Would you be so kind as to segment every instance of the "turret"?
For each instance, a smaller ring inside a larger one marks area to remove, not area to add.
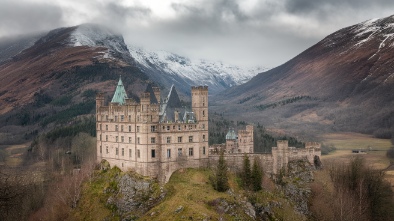
[[[160,97],[161,95],[160,88],[158,87],[152,87],[154,94],[155,97],[158,103],[162,102],[161,101]]]
[[[104,97],[103,93],[100,92],[96,94],[96,113],[99,113],[99,108],[102,106],[104,106]]]
[[[208,86],[193,86],[192,89],[192,109],[196,117],[197,122],[198,121],[208,121]]]

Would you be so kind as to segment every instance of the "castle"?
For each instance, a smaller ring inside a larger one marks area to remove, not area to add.
[[[116,166],[123,170],[131,169],[144,176],[156,177],[161,181],[167,181],[173,172],[178,169],[188,167],[195,168],[207,165],[208,159],[208,86],[191,87],[191,93],[192,99],[191,110],[182,106],[174,86],[165,99],[161,99],[159,87],[150,87],[141,95],[139,103],[128,97],[121,79],[120,78],[112,99],[106,107],[103,94],[96,95],[97,157],[99,161],[103,159],[107,160],[111,166]]]
[[[104,95],[100,92],[96,97],[97,161],[107,160],[111,166],[116,166],[123,170],[132,170],[144,176],[156,178],[162,182],[167,182],[173,172],[181,168],[192,168],[207,167],[216,163],[219,157],[214,147],[208,147],[208,86],[191,87],[191,107],[187,108],[182,106],[175,88],[172,86],[167,96],[162,100],[160,88],[148,86],[146,91],[140,95],[140,103],[128,97],[121,79],[120,78],[111,102],[106,106],[104,102]],[[241,167],[244,154],[259,160],[266,173],[275,174],[291,160],[300,159],[308,159],[312,164],[314,156],[321,156],[319,143],[307,143],[305,148],[288,147],[287,141],[278,141],[277,147],[272,147],[272,154],[253,153],[253,126],[247,125],[245,130],[241,130],[236,135],[234,129],[230,129],[226,136],[226,144],[218,147],[225,148],[225,157],[230,168],[235,170]]]

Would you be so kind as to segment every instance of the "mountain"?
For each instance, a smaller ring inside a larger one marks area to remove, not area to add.
[[[135,60],[137,66],[153,80],[162,84],[167,88],[170,88],[173,83],[176,88],[184,93],[189,94],[191,85],[208,85],[211,94],[219,92],[236,85],[239,85],[246,82],[259,73],[265,70],[263,67],[255,67],[249,68],[225,64],[221,62],[216,62],[204,60],[192,60],[186,57],[164,51],[153,52],[140,48],[129,45],[130,54]]]
[[[95,92],[104,92],[108,101],[120,76],[127,87],[128,97],[138,99],[138,95],[144,91],[149,77],[140,71],[135,65],[122,36],[100,26],[91,24],[86,24],[78,26],[55,29],[42,36],[32,44],[33,38],[26,38],[28,43],[8,55],[16,54],[11,57],[6,58],[6,50],[1,50],[0,54],[5,58],[0,66],[0,139],[5,142],[17,142],[42,130],[49,130],[57,124],[70,123],[76,116],[92,113],[94,106]],[[23,51],[15,54],[19,50]],[[15,133],[19,135],[14,137]]]
[[[38,124],[46,126],[66,122],[77,115],[90,113],[93,109],[94,94],[98,91],[104,92],[105,96],[109,99],[120,76],[127,87],[128,97],[138,100],[140,93],[144,91],[148,83],[153,82],[162,88],[164,93],[174,84],[181,96],[190,94],[190,85],[210,85],[210,91],[214,93],[246,81],[259,72],[260,68],[248,69],[223,64],[219,62],[199,61],[195,62],[181,56],[166,52],[149,52],[131,47],[130,52],[121,35],[103,26],[92,24],[83,24],[78,26],[61,28],[56,29],[44,34],[29,35],[15,38],[0,39],[0,126],[0,137],[2,137],[2,131],[6,131],[7,137],[9,131],[22,131],[21,133],[29,134],[39,129]],[[23,129],[8,129],[16,125]],[[25,125],[36,125],[30,128]]]
[[[369,20],[340,30],[330,35],[284,64],[256,76],[245,84],[231,88],[213,97],[216,106],[215,111],[219,111],[222,106],[229,105],[223,111],[230,116],[237,116],[242,112],[247,112],[241,118],[249,120],[257,120],[271,126],[282,128],[287,127],[292,127],[299,132],[309,131],[309,134],[318,132],[322,130],[347,130],[371,133],[379,129],[388,130],[394,126],[394,19],[394,15],[386,18]]]

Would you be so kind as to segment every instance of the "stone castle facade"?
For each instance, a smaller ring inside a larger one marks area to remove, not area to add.
[[[253,125],[247,125],[245,130],[239,130],[237,135],[231,128],[226,136],[226,144],[208,148],[208,86],[191,87],[191,108],[186,108],[182,106],[175,88],[171,87],[169,94],[165,98],[161,97],[160,88],[148,86],[147,90],[141,94],[139,103],[128,97],[120,78],[111,102],[106,105],[103,94],[99,93],[96,97],[97,160],[107,160],[111,166],[116,166],[123,170],[132,170],[144,176],[156,178],[161,182],[167,182],[173,172],[181,168],[191,168],[208,167],[216,163],[219,157],[217,149],[224,149],[227,163],[231,169],[241,168],[244,154],[259,160],[265,172],[271,174],[275,174],[282,168],[286,166],[289,161],[299,159],[308,159],[312,164],[314,156],[321,156],[319,143],[307,143],[305,148],[288,147],[287,141],[278,141],[277,146],[272,148],[272,154],[253,153]]]
[[[161,100],[160,89],[156,87],[152,87],[142,94],[139,103],[127,97],[123,84],[120,78],[112,100],[109,104],[105,105],[103,94],[97,94],[96,99],[97,152],[97,161],[107,160],[111,166],[116,166],[123,170],[133,170],[144,176],[154,177],[161,181],[167,181],[175,169],[190,167],[194,168],[206,166],[208,162],[208,86],[191,87],[192,104],[189,110],[180,104],[179,98],[174,87],[172,87],[167,97]]]

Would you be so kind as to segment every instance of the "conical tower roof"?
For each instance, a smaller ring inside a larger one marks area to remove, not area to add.
[[[118,82],[116,90],[112,99],[111,102],[119,103],[119,105],[121,105],[125,104],[125,99],[127,99],[128,98],[124,87],[122,82],[121,77],[120,77]]]

